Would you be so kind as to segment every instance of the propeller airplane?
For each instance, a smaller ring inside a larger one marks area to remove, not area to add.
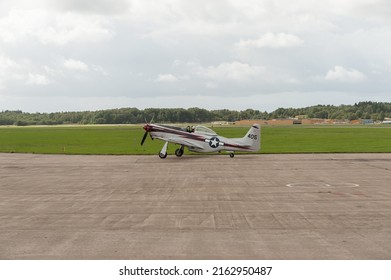
[[[180,144],[180,148],[176,149],[175,154],[177,157],[181,157],[184,152],[184,147],[187,147],[189,151],[203,153],[227,151],[233,159],[235,151],[255,152],[260,149],[260,128],[259,124],[253,124],[244,137],[240,138],[228,138],[218,135],[210,128],[200,125],[191,127],[181,128],[167,125],[146,123],[143,128],[144,128],[145,132],[140,145],[144,145],[148,133],[152,139],[158,139],[164,141],[165,143],[158,156],[163,159],[167,157],[167,148],[169,143]]]

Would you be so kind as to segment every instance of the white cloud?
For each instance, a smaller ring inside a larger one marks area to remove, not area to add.
[[[53,7],[61,11],[70,11],[84,13],[109,14],[107,15],[117,14],[121,14],[126,13],[129,9],[131,1],[125,0],[118,0],[114,1],[110,0],[96,0],[92,1],[74,0],[68,0],[58,1],[48,0],[48,5]]]
[[[157,82],[168,83],[178,82],[180,80],[177,77],[171,74],[159,74],[157,78],[153,81]]]
[[[0,39],[7,43],[18,43],[33,38],[44,44],[64,45],[73,42],[97,42],[109,38],[113,35],[111,31],[104,26],[108,24],[104,17],[94,15],[82,15],[70,12],[61,14],[38,9],[29,10],[17,9],[11,9],[7,16],[0,19]]]
[[[47,85],[51,82],[50,81],[45,75],[39,74],[29,73],[28,75],[27,84],[34,85]]]
[[[391,2],[386,0],[326,0],[322,1],[298,0],[293,1],[283,0],[264,1],[254,0],[204,0],[194,1],[172,0],[98,0],[94,1],[76,0],[16,0],[12,1],[0,1],[0,87],[2,96],[21,97],[15,104],[26,104],[18,109],[31,108],[35,102],[34,110],[39,111],[39,107],[52,112],[62,98],[68,100],[67,109],[78,108],[77,100],[99,97],[102,101],[95,108],[105,108],[111,104],[105,100],[128,97],[130,106],[143,106],[137,97],[148,97],[152,100],[161,100],[174,95],[169,103],[155,102],[156,106],[171,105],[177,107],[184,107],[189,97],[200,95],[200,106],[220,106],[236,108],[239,99],[258,94],[260,102],[253,105],[262,107],[265,103],[280,105],[288,95],[276,95],[270,93],[289,92],[293,106],[305,103],[302,93],[315,92],[346,92],[351,94],[353,102],[361,97],[387,101],[391,101],[388,90],[391,86],[390,74],[391,24]],[[209,104],[202,103],[202,97],[210,95],[217,101]],[[310,99],[315,103],[322,103],[321,93]],[[10,103],[3,99],[0,109],[8,109]],[[42,97],[38,103],[37,96],[51,96],[51,102]],[[91,103],[86,101],[83,105],[88,110]],[[246,106],[252,107],[253,102],[246,102]],[[31,85],[49,85],[43,88]],[[335,93],[332,100],[338,100]],[[55,83],[55,91],[50,85]]]
[[[8,57],[4,56],[5,55],[0,55],[0,71],[6,71],[4,70],[12,68],[16,69],[21,67],[20,65]]]
[[[261,68],[256,66],[252,66],[248,64],[235,61],[230,63],[222,63],[217,66],[210,66],[206,68],[199,69],[199,75],[211,80],[220,81],[228,80],[237,81],[247,81],[255,77],[260,74]]]
[[[205,86],[206,88],[211,89],[217,89],[219,87],[217,83],[209,81],[205,84]]]
[[[112,37],[112,32],[104,26],[106,22],[105,19],[98,16],[88,16],[68,13],[66,14],[57,16],[56,18],[50,19],[52,22],[51,26],[47,26],[40,29],[38,33],[38,37],[41,42],[45,44],[51,44],[64,45],[73,42],[98,42]]]
[[[95,73],[99,73],[104,76],[109,76],[109,74],[104,68],[104,67],[97,65],[92,65],[91,67],[92,71],[97,72]]]
[[[68,69],[70,70],[87,71],[85,72],[89,71],[89,68],[87,64],[81,61],[72,59],[67,59],[69,60],[64,61],[63,66]]]
[[[19,76],[15,73],[17,73],[21,70],[22,66],[18,63],[6,56],[0,54],[0,90],[4,89],[6,88],[6,84],[8,80],[15,78],[15,76]]]
[[[353,83],[365,81],[367,78],[367,76],[361,72],[355,69],[347,69],[341,66],[335,66],[334,69],[329,70],[326,75],[325,78],[326,80],[331,81]]]
[[[252,40],[241,40],[237,45],[238,47],[243,48],[271,48],[275,49],[296,47],[303,44],[303,40],[296,36],[291,34],[280,33],[276,34],[270,32],[265,34],[258,39]]]

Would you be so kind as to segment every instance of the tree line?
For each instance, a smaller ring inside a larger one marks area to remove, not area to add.
[[[42,113],[27,113],[19,110],[13,111],[8,110],[0,112],[0,125],[16,125],[20,126],[29,125],[47,125],[70,124],[134,124],[148,122],[153,119],[154,122],[177,123],[202,123],[216,121],[222,121],[233,122],[245,119],[262,119],[266,120],[275,119],[293,118],[299,116],[306,118],[335,119],[341,120],[370,119],[382,121],[386,118],[391,118],[391,103],[379,102],[360,102],[353,105],[319,105],[302,108],[281,108],[269,113],[265,111],[250,109],[240,111],[224,109],[222,110],[209,110],[198,108],[191,108],[187,109],[179,108],[150,108],[141,110],[136,108],[126,108],[92,111],[70,112]]]

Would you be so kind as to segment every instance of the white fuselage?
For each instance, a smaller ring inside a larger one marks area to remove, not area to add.
[[[189,132],[183,129],[164,125],[151,124],[145,128],[150,134],[152,138],[174,143],[185,146],[187,146],[190,151],[199,152],[218,152],[223,150],[228,151],[258,151],[260,147],[260,130],[259,125],[254,125],[243,138],[228,138],[218,135],[212,130],[203,126],[196,126],[194,131]]]

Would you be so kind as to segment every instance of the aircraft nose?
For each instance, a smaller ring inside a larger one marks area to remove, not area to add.
[[[145,124],[143,128],[144,128],[145,131],[150,132],[151,128],[152,127],[148,124]]]

